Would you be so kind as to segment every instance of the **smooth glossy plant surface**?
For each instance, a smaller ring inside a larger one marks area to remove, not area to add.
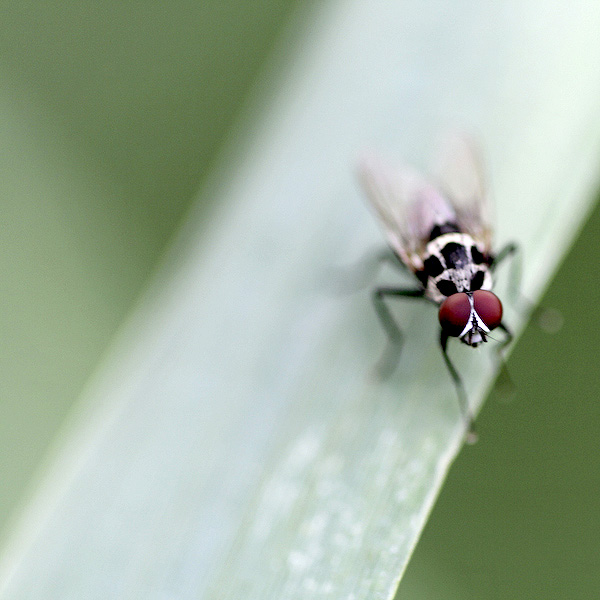
[[[255,121],[243,124],[201,195],[217,198],[221,208],[208,229],[193,215],[84,398],[34,498],[4,550],[1,575],[5,598],[35,597],[36,590],[48,590],[48,597],[235,598],[391,598],[449,467],[462,443],[463,429],[454,392],[436,345],[437,315],[431,307],[413,304],[396,307],[408,341],[396,373],[384,382],[373,377],[372,369],[385,341],[365,290],[340,295],[340,266],[357,259],[381,238],[353,180],[352,165],[360,150],[373,145],[424,167],[441,130],[458,124],[477,129],[491,166],[497,211],[497,243],[518,239],[525,253],[523,293],[537,298],[590,206],[600,139],[596,102],[600,89],[600,57],[593,53],[600,17],[591,7],[562,13],[561,6],[534,1],[501,7],[493,3],[458,7],[453,3],[341,2],[314,16],[277,90],[255,95],[263,110],[249,111]],[[478,407],[494,376],[494,365],[488,353],[452,348],[474,407]],[[524,318],[508,303],[507,318],[518,333]],[[397,274],[383,270],[381,280],[397,281]]]

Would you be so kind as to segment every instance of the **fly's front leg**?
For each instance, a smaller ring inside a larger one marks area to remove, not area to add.
[[[497,350],[499,354],[513,339],[513,335],[503,322],[501,322],[498,327],[498,329],[502,330],[506,338],[501,342]]]
[[[406,289],[385,287],[381,287],[374,290],[373,295],[373,301],[376,312],[388,336],[388,344],[385,350],[377,364],[376,371],[381,378],[387,378],[393,373],[398,363],[402,347],[403,337],[402,333],[387,305],[384,300],[386,296],[410,298],[424,298],[424,289]]]
[[[513,335],[503,322],[498,327],[503,333],[505,337],[498,345],[495,349],[495,356],[497,364],[497,369],[498,373],[496,381],[496,387],[499,392],[504,398],[509,399],[514,395],[515,387],[505,362],[502,352],[507,345],[512,341]]]
[[[554,333],[560,329],[562,325],[562,315],[555,309],[544,307],[532,301],[521,292],[521,281],[522,263],[520,249],[515,243],[509,243],[489,262],[492,273],[497,265],[504,259],[512,256],[511,270],[508,291],[511,298],[515,303],[519,302],[523,312],[528,311],[531,318],[535,318],[540,328],[550,333]],[[508,331],[504,331],[509,335],[509,340],[503,343],[502,348],[512,339],[512,335]]]
[[[477,435],[474,429],[473,417],[469,405],[465,389],[460,375],[451,360],[447,352],[447,344],[449,337],[447,333],[442,330],[440,336],[440,346],[445,363],[455,386],[457,392],[459,405],[465,424],[465,441],[470,444],[477,442]]]

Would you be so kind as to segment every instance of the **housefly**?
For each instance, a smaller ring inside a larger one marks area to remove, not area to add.
[[[373,299],[376,311],[389,336],[391,355],[384,354],[383,367],[392,360],[397,361],[403,336],[385,300],[391,297],[408,297],[425,299],[437,306],[440,326],[439,342],[443,358],[457,391],[460,408],[466,423],[467,441],[475,441],[471,414],[462,380],[447,351],[448,339],[455,338],[474,348],[486,342],[491,331],[498,329],[504,332],[503,348],[511,339],[512,335],[502,320],[503,312],[502,303],[492,290],[494,270],[501,260],[515,251],[517,246],[510,244],[496,254],[492,249],[492,238],[488,212],[488,201],[479,157],[471,142],[463,138],[458,138],[446,149],[439,179],[435,184],[418,173],[405,167],[394,167],[373,156],[364,159],[360,168],[361,181],[385,234],[397,264],[403,265],[415,276],[415,286],[411,288],[395,287],[379,287],[374,290]]]

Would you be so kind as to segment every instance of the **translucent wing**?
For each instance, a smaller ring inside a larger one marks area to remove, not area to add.
[[[382,225],[389,244],[407,266],[414,271],[423,269],[422,255],[433,227],[438,224],[457,221],[457,215],[452,207],[439,190],[415,171],[403,166],[394,166],[385,162],[375,155],[370,155],[363,158],[359,169],[361,181],[367,195]]]
[[[466,136],[457,135],[446,139],[441,146],[436,173],[440,189],[453,205],[458,218],[458,224],[461,230],[471,235],[474,239],[482,244],[489,254],[491,248],[490,201],[485,178],[481,152],[473,140]]]

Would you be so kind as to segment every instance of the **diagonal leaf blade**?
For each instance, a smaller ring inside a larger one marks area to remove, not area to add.
[[[261,111],[266,91],[256,92],[249,119],[232,138],[202,196],[218,197],[221,209],[207,226],[193,212],[146,294],[89,387],[42,472],[39,486],[4,550],[0,564],[1,590],[5,598],[51,597],[72,598],[138,597],[143,598],[391,598],[449,467],[462,442],[462,425],[452,388],[435,344],[435,315],[427,306],[403,305],[396,310],[408,340],[398,371],[387,382],[373,379],[370,369],[385,342],[365,291],[340,296],[332,290],[332,267],[355,259],[380,238],[351,174],[354,158],[368,143],[389,149],[424,166],[435,136],[453,120],[478,129],[491,160],[498,215],[498,244],[516,238],[526,254],[523,292],[534,299],[542,290],[589,208],[600,141],[600,124],[595,106],[600,90],[600,53],[593,52],[600,13],[589,3],[564,15],[558,6],[532,0],[506,11],[492,3],[469,7],[446,3],[339,2],[321,10],[305,29],[295,23],[299,44],[291,66]],[[452,348],[477,408],[494,378],[494,365],[487,354]],[[518,333],[523,317],[509,307],[508,318]],[[491,24],[495,27],[484,36],[472,35]]]

